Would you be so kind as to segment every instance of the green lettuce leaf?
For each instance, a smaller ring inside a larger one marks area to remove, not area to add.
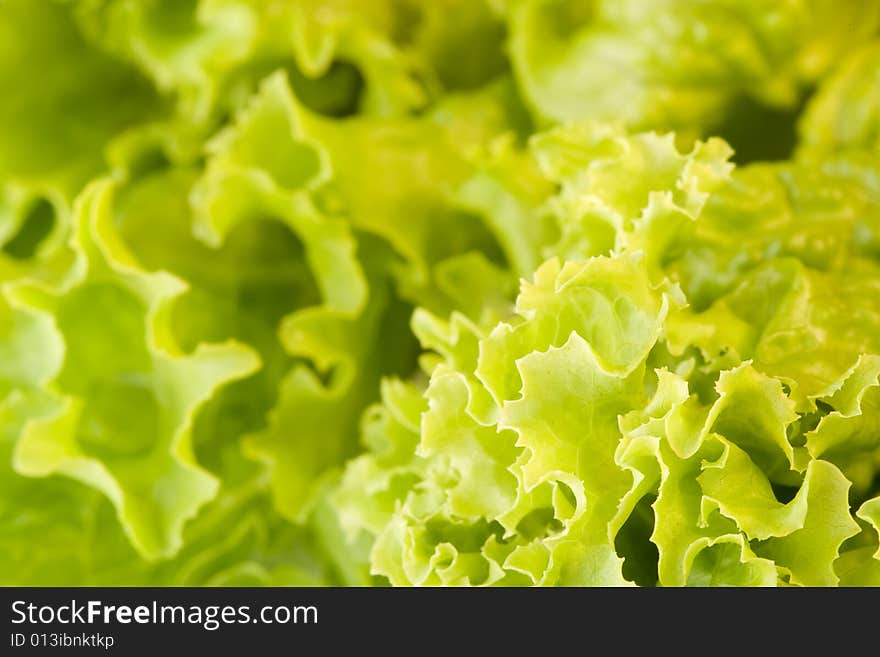
[[[646,4],[638,1],[514,0],[504,4],[510,32],[509,53],[524,94],[539,121],[560,122],[586,118],[622,121],[636,129],[660,128],[677,130],[686,135],[699,135],[724,123],[725,115],[743,96],[770,107],[785,108],[796,106],[806,86],[828,71],[842,56],[870,38],[876,30],[880,16],[874,3],[841,3],[819,0],[785,5],[763,0],[732,0],[699,4],[670,0]]]
[[[56,2],[12,0],[0,7],[0,91],[4,98],[0,112],[0,177],[5,186],[10,183],[26,184],[44,195],[58,194],[69,203],[89,179],[104,170],[103,149],[110,140],[127,127],[162,116],[164,103],[150,83],[130,66],[111,57],[89,43],[78,30],[71,10]]]
[[[857,214],[820,212],[823,188],[806,187],[817,179],[793,165],[731,171],[724,142],[699,143],[682,154],[670,138],[587,124],[538,135],[521,156],[507,144],[502,157],[532,158],[541,168],[526,175],[561,185],[557,195],[527,198],[511,174],[495,176],[493,193],[487,175],[478,173],[482,208],[494,200],[507,216],[544,216],[573,225],[602,215],[615,238],[608,254],[568,251],[569,262],[548,259],[520,289],[513,318],[478,324],[454,313],[447,322],[420,310],[412,325],[427,353],[420,361],[429,379],[419,402],[419,384],[392,388],[406,391],[406,404],[388,388],[363,436],[369,453],[350,462],[334,500],[352,538],[372,540],[371,570],[395,585],[492,584],[620,585],[632,582],[670,586],[835,585],[841,581],[835,565],[855,559],[849,541],[860,532],[849,496],[855,470],[863,467],[861,496],[873,479],[871,425],[877,377],[870,352],[877,350],[870,310],[863,321],[840,310],[858,295],[874,308],[872,277],[846,277],[876,267],[844,233],[830,251],[809,251],[814,232],[800,239],[789,228],[804,220],[852,222]],[[828,190],[854,189],[853,206],[872,208],[872,191],[837,168],[817,178]],[[795,340],[791,321],[849,322],[849,331],[800,329],[816,340],[814,347]],[[820,435],[840,435],[850,452],[819,451]],[[742,207],[766,218],[777,207],[776,222],[756,230],[748,215],[732,218]],[[870,578],[870,565],[854,561],[848,578]],[[757,198],[751,179],[779,181]],[[803,198],[784,196],[785,184],[803,186]],[[718,277],[713,290],[695,276],[698,271]],[[712,268],[722,258],[738,263],[736,270]],[[830,432],[838,417],[854,424]],[[755,241],[723,239],[739,232]],[[588,197],[590,214],[577,214]],[[869,504],[858,517],[874,518]],[[789,254],[777,241],[791,238]]]
[[[77,252],[76,275],[57,291],[24,282],[6,290],[15,303],[51,318],[56,340],[63,345],[47,386],[51,409],[24,423],[12,460],[17,471],[31,476],[66,475],[99,489],[112,501],[133,544],[147,557],[174,553],[180,546],[183,523],[216,494],[217,482],[195,462],[190,436],[193,414],[221,385],[254,371],[259,363],[254,353],[233,342],[201,346],[190,355],[181,352],[169,331],[169,301],[184,291],[184,283],[166,274],[142,272],[113,231],[110,212],[112,187],[109,182],[95,182],[79,197],[73,214],[76,225],[72,243]],[[38,341],[45,332],[37,322],[31,324],[37,331],[22,339]]]
[[[851,54],[838,65],[833,74],[825,79],[812,99],[799,123],[800,140],[799,153],[811,153],[815,156],[827,155],[840,151],[863,149],[876,149],[880,143],[880,73],[880,44],[874,41]]]

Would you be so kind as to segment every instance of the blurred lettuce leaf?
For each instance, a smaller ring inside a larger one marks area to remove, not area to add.
[[[873,36],[880,20],[880,9],[875,3],[820,0],[781,4],[768,0],[730,0],[697,3],[675,0],[645,3],[638,0],[512,0],[503,4],[510,33],[508,51],[525,97],[541,122],[561,122],[581,119],[620,120],[635,129],[677,130],[686,136],[699,136],[723,124],[728,110],[742,96],[772,107],[794,107],[810,84],[828,71],[840,58]]]

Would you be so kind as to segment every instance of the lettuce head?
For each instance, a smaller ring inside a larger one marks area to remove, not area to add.
[[[0,7],[0,585],[689,586],[878,586],[880,578],[880,5],[874,2],[462,0],[4,0]]]

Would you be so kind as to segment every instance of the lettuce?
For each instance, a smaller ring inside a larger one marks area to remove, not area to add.
[[[744,98],[777,109],[791,108],[797,104],[807,87],[833,67],[838,59],[871,38],[876,31],[880,14],[874,3],[811,1],[780,5],[771,1],[734,0],[706,3],[667,0],[647,4],[635,1],[511,0],[503,4],[510,33],[510,57],[530,105],[542,121],[556,122],[587,118],[621,120],[634,128],[674,129],[698,135],[723,125],[728,109]]]
[[[15,585],[327,585],[880,586],[880,160],[878,154],[877,6],[873,3],[663,2],[652,4],[555,0],[407,0],[254,2],[250,0],[6,0],[0,8],[0,257],[0,583]]]
[[[586,124],[534,136],[529,150],[544,172],[562,187],[548,203],[562,226],[578,223],[582,229],[604,220],[614,238],[607,253],[595,253],[589,241],[565,239],[567,263],[551,257],[520,290],[512,319],[481,327],[453,314],[449,323],[417,313],[412,328],[436,358],[422,360],[429,377],[421,419],[388,388],[375,412],[392,444],[367,441],[371,452],[350,463],[337,497],[349,533],[373,535],[372,568],[395,584],[436,584],[687,585],[835,585],[841,580],[834,568],[848,540],[865,533],[858,521],[873,509],[878,445],[872,399],[878,384],[876,315],[877,289],[878,261],[862,252],[853,223],[877,217],[876,198],[856,180],[790,163],[733,169],[726,163],[731,152],[718,140],[699,144],[682,154],[668,138],[649,133],[635,135]],[[635,533],[649,538],[657,551],[652,561],[631,549]],[[870,561],[861,560],[864,576],[851,573],[849,583],[870,583]],[[851,183],[865,195],[842,195]]]

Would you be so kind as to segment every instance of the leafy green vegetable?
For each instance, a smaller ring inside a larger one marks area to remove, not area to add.
[[[880,5],[873,2],[728,0],[643,2],[546,0],[8,0],[0,3],[0,396],[0,583],[15,585],[298,585],[879,586],[880,571]]]
[[[510,0],[506,5],[512,63],[523,84],[524,95],[543,120],[558,122],[584,118],[619,119],[636,128],[663,128],[698,134],[724,123],[726,107],[743,95],[776,108],[795,105],[806,87],[828,71],[840,57],[870,38],[877,30],[880,14],[876,3],[811,0],[784,5],[768,0],[727,0],[705,3],[670,0],[646,4],[637,0],[580,1],[576,0]]]

